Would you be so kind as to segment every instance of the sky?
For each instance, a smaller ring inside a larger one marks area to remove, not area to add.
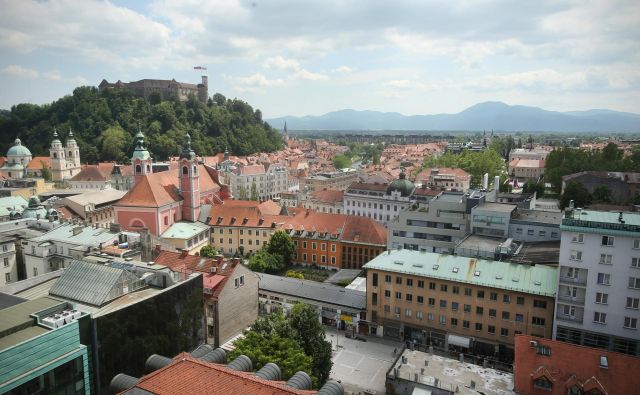
[[[170,79],[197,84],[201,75],[193,66],[206,66],[209,79],[209,92],[242,99],[262,111],[265,118],[289,115],[318,115],[343,108],[419,114],[455,113],[482,101],[499,101],[560,111],[601,108],[640,113],[640,1],[540,0],[535,1],[465,0],[448,1],[330,0],[209,0],[105,1],[83,0],[0,0],[0,108],[7,109],[20,102],[51,103],[81,85],[98,85],[102,80],[127,82],[147,78]]]

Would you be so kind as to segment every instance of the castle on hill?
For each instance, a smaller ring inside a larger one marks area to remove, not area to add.
[[[147,79],[125,83],[119,80],[114,83],[110,83],[104,78],[98,87],[100,91],[111,89],[127,89],[133,92],[136,96],[148,99],[152,93],[159,93],[162,99],[169,99],[175,97],[182,101],[186,101],[190,94],[194,94],[201,102],[206,103],[208,98],[208,76],[202,76],[202,82],[199,84],[194,84],[179,82],[174,79],[169,80]]]

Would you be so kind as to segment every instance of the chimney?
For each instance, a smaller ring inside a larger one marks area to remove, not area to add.
[[[488,190],[488,173],[485,173],[483,176],[483,189]]]
[[[494,189],[496,189],[496,191],[499,191],[500,183],[500,178],[499,176],[495,176],[494,181]]]
[[[77,226],[72,229],[72,233],[74,237],[75,236],[81,233],[82,233],[84,227],[82,226]]]
[[[155,252],[160,253],[161,249],[161,248],[160,244],[156,244],[155,247]]]
[[[180,256],[180,258],[184,258],[188,255],[188,251],[186,250],[182,250]]]

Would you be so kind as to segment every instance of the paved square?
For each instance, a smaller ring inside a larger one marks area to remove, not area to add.
[[[395,359],[394,349],[401,350],[402,343],[385,340],[375,337],[367,336],[365,342],[344,337],[344,331],[337,331],[332,328],[326,328],[326,339],[332,342],[333,349],[331,379],[340,381],[344,386],[346,393],[358,393],[364,390],[373,390],[378,394],[385,394],[385,375]],[[336,352],[336,339],[338,347]]]

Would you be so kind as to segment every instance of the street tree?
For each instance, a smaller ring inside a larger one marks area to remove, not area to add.
[[[291,264],[293,255],[295,251],[295,246],[291,237],[289,234],[281,230],[277,230],[271,237],[267,245],[267,250],[270,254],[280,256],[284,265],[288,266]]]

